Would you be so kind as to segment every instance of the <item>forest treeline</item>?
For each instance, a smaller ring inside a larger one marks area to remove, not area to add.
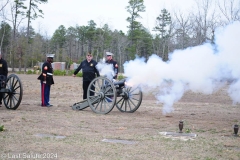
[[[41,3],[47,4],[48,0],[1,0],[0,13],[1,22],[0,27],[0,47],[3,57],[8,61],[9,67],[26,71],[26,68],[32,67],[38,63],[44,61],[46,53],[55,54],[55,61],[66,62],[67,70],[73,62],[78,63],[84,59],[87,52],[91,52],[94,56],[94,59],[98,61],[103,57],[106,51],[114,53],[114,59],[117,60],[120,66],[126,61],[133,60],[136,56],[148,58],[150,55],[155,54],[162,58],[163,61],[169,61],[169,53],[177,49],[183,49],[190,47],[197,46],[207,42],[214,44],[215,31],[219,27],[223,27],[235,21],[240,21],[240,0],[196,0],[194,5],[191,11],[180,10],[176,8],[171,12],[165,8],[159,8],[160,14],[156,16],[156,23],[154,28],[148,29],[140,23],[141,17],[141,13],[145,12],[144,0],[129,0],[125,8],[129,15],[126,19],[128,23],[128,29],[127,34],[120,30],[111,29],[107,23],[100,27],[92,20],[89,20],[88,25],[80,25],[72,26],[67,28],[63,25],[59,26],[51,37],[46,36],[39,33],[31,26],[31,22],[39,17],[43,17],[44,10],[38,7]],[[27,26],[23,27],[19,27],[24,19],[27,19]],[[10,14],[6,10],[7,6],[11,8]],[[122,66],[120,70],[122,73]]]

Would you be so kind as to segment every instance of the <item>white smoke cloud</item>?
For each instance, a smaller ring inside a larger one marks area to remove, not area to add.
[[[110,80],[112,80],[114,75],[114,73],[113,66],[111,65],[107,65],[109,64],[105,63],[105,58],[101,59],[103,60],[100,60],[96,66],[96,67],[98,70],[101,76],[105,76],[106,77]]]
[[[233,80],[228,90],[229,95],[235,104],[240,102],[240,61],[240,39],[239,41],[240,33],[240,22],[234,22],[226,27],[217,29],[215,37],[215,45],[208,43],[198,46],[188,48],[184,50],[176,50],[172,53],[170,53],[170,58],[169,62],[163,62],[161,58],[156,55],[151,55],[147,61],[145,58],[137,58],[134,60],[124,63],[124,75],[128,77],[128,83],[139,85],[142,87],[143,92],[150,92],[157,89],[158,91],[155,96],[159,103],[163,103],[163,113],[169,113],[174,110],[173,105],[176,102],[181,99],[185,92],[189,90],[195,92],[207,94],[211,94],[225,85],[225,80]]]

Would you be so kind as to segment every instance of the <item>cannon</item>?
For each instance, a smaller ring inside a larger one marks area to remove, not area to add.
[[[14,74],[12,74],[7,77],[3,75],[0,75],[0,94],[4,95],[3,96],[3,102],[6,108],[9,109],[16,110],[19,106],[21,102],[22,98],[23,91],[21,82],[18,76]]]
[[[130,87],[132,86],[126,84],[126,79],[123,79],[119,81],[115,82],[112,81],[105,77],[100,76],[91,81],[87,91],[87,98],[80,102],[76,103],[71,106],[73,110],[82,110],[88,107],[89,107],[96,113],[101,114],[105,114],[110,113],[116,104],[117,109],[122,112],[132,113],[136,111],[139,107],[141,105],[142,99],[142,92],[140,88],[141,87]]]

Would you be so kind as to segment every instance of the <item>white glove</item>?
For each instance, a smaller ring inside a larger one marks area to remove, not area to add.
[[[46,84],[46,81],[43,81],[44,84]]]

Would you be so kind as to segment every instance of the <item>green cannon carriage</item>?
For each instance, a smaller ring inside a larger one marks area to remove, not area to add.
[[[23,91],[21,82],[18,76],[14,74],[12,74],[7,77],[3,75],[0,75],[0,93],[4,94],[3,95],[3,102],[6,108],[9,109],[16,110],[19,106],[21,102],[22,98]]]
[[[130,87],[132,86],[126,84],[126,79],[122,79],[122,80],[116,82],[112,82],[112,81],[105,77],[99,77],[95,78],[90,84],[87,91],[87,99],[84,100],[80,102],[76,103],[71,106],[73,110],[82,110],[88,107],[90,107],[95,113],[102,114],[106,114],[110,112],[111,112],[115,105],[119,111],[124,112],[132,113],[136,111],[139,107],[141,105],[142,99],[142,92],[140,88],[141,87]]]

